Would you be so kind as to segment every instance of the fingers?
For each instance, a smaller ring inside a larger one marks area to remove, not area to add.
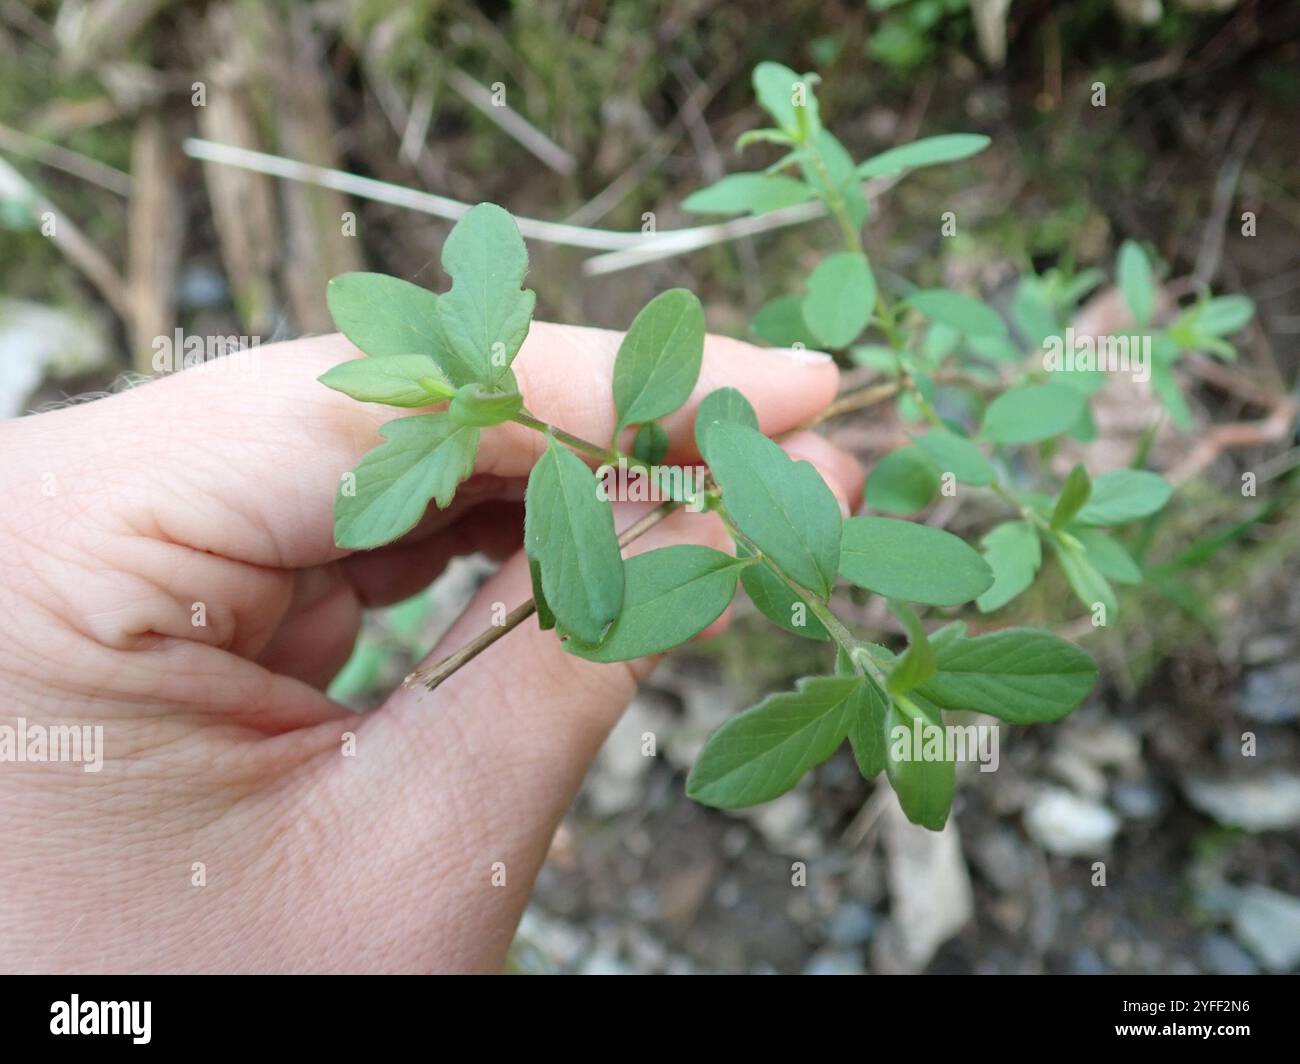
[[[357,553],[340,561],[295,572],[293,598],[272,639],[256,658],[269,671],[296,678],[323,690],[350,658],[361,626],[363,609],[387,606],[411,597],[429,586],[453,558],[481,552],[493,560],[503,560],[522,545],[523,512],[521,503],[489,501],[475,505],[447,528],[420,538],[407,540],[370,552]]]
[[[724,385],[739,389],[756,409],[764,433],[781,433],[813,417],[834,398],[839,374],[831,359],[812,351],[759,348],[727,337],[711,336],[707,338],[701,373],[689,402],[662,422],[670,437],[670,458],[695,457],[693,421],[700,399]],[[537,326],[513,366],[526,402],[532,414],[577,436],[604,445],[609,439],[617,419],[611,398],[613,368],[622,334],[607,330],[558,325]],[[484,432],[476,469],[504,476],[526,476],[545,444],[537,432],[509,423]]]
[[[865,469],[855,456],[833,444],[824,437],[810,431],[795,434],[781,443],[782,447],[795,459],[807,461],[813,465],[836,497],[844,516],[849,516],[861,505],[865,474]]]
[[[553,632],[542,632],[532,617],[433,692],[402,688],[361,724],[357,757],[365,759],[366,787],[361,790],[336,773],[322,778],[323,793],[311,803],[341,810],[343,827],[365,837],[340,851],[368,855],[364,873],[384,882],[435,879],[436,890],[410,896],[401,948],[424,951],[389,967],[427,967],[435,957],[438,970],[499,971],[556,826],[575,796],[586,768],[651,663],[598,665],[565,654]],[[526,557],[517,553],[483,588],[432,657],[440,657],[475,635],[501,607],[527,600],[531,588]],[[701,515],[679,514],[655,530],[658,544],[680,540],[685,518],[717,524]],[[457,913],[454,939],[436,938],[449,910]]]
[[[432,692],[403,688],[365,722],[361,741],[380,761],[367,770],[381,792],[367,794],[366,805],[391,811],[384,837],[384,866],[375,873],[391,875],[396,867],[438,867],[441,887],[464,896],[462,934],[438,959],[444,966],[472,969],[498,968],[557,824],[574,799],[587,767],[654,660],[600,665],[566,654],[553,632],[543,632],[531,617]],[[428,665],[464,645],[498,617],[532,595],[527,560],[520,552],[489,580],[430,657]],[[857,462],[811,434],[790,440],[791,453],[812,462],[848,507],[856,505],[863,475]],[[698,542],[730,551],[730,544],[715,514],[678,511],[635,542],[635,552],[679,542]],[[636,518],[627,505],[618,504],[620,529]],[[345,821],[374,829],[370,818],[348,816]],[[348,793],[329,797],[347,809]],[[443,849],[448,831],[454,832],[455,845]]]
[[[78,485],[83,471],[115,470],[111,485],[135,524],[160,538],[262,566],[303,567],[338,559],[345,553],[333,544],[333,503],[340,477],[379,441],[378,427],[409,412],[356,402],[317,383],[319,374],[358,353],[342,336],[327,336],[261,347],[227,368],[221,359],[89,406],[30,420],[68,435],[66,468],[52,471],[71,490],[104,491],[103,478]],[[537,416],[588,439],[607,442],[614,423],[610,384],[621,333],[536,322],[514,365],[529,409]],[[739,388],[756,407],[765,432],[783,431],[813,416],[833,398],[838,374],[832,362],[805,352],[777,353],[723,337],[708,337],[700,379],[690,404],[666,421],[677,449],[689,451],[694,407],[702,395],[725,384]],[[484,431],[477,472],[525,477],[541,444],[541,436],[518,425]],[[50,449],[36,439],[44,463]]]

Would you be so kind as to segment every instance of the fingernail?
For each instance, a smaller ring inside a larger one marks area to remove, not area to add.
[[[831,356],[823,352],[801,346],[771,349],[783,355],[793,361],[803,364],[818,364],[831,361]]]

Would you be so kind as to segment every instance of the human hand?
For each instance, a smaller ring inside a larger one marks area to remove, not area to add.
[[[107,399],[0,425],[0,581],[2,726],[103,726],[103,765],[96,773],[79,764],[0,761],[0,968],[10,971],[499,971],[549,842],[597,750],[653,661],[598,665],[571,656],[529,620],[434,690],[399,688],[372,714],[354,715],[322,693],[353,648],[363,609],[399,601],[424,588],[454,556],[481,551],[505,561],[429,657],[436,661],[489,625],[493,602],[513,607],[532,594],[521,542],[523,485],[543,438],[513,423],[485,430],[475,472],[447,511],[434,510],[402,541],[355,555],[333,546],[335,487],[395,412],[359,404],[314,382],[318,374],[358,352],[339,336],[260,347],[235,368],[214,362]],[[834,396],[838,375],[831,361],[710,336],[693,400],[665,422],[674,443],[667,461],[691,460],[693,411],[702,395],[726,384],[741,388],[772,435],[815,416]],[[615,419],[608,398],[618,333],[536,323],[514,366],[527,406],[541,418],[587,439],[608,439]],[[847,508],[863,479],[854,459],[805,432],[785,442],[790,453],[813,462]],[[677,512],[636,543],[633,552],[684,540],[728,547],[714,516]],[[646,506],[615,503],[620,530]],[[495,862],[505,865],[505,886],[491,885]],[[340,756],[348,732],[355,734],[355,756]]]

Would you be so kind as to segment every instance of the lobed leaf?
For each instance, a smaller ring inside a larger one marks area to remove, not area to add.
[[[535,302],[534,292],[520,289],[528,266],[527,250],[512,216],[502,208],[492,203],[479,203],[455,224],[443,246],[440,262],[453,281],[451,289],[438,298],[438,315],[445,343],[441,364],[454,385],[479,383],[496,390],[506,381],[510,365],[528,333]]]
[[[458,425],[445,412],[403,417],[383,425],[378,432],[388,441],[367,453],[353,472],[354,483],[344,478],[336,497],[334,535],[337,546],[354,549],[369,549],[393,541],[414,527],[423,515],[431,498],[440,509],[451,504],[457,485],[471,474],[478,446],[479,430]]]

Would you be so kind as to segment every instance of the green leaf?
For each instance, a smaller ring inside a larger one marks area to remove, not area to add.
[[[770,620],[785,630],[808,639],[824,641],[831,637],[819,619],[807,609],[807,604],[798,596],[767,565],[757,564],[748,566],[741,570],[740,578],[747,594],[757,609]],[[749,555],[748,550],[742,544],[738,546],[738,554]]]
[[[694,213],[751,214],[756,216],[807,201],[813,197],[814,191],[802,182],[790,177],[757,173],[739,173],[726,176],[711,186],[697,191],[683,200],[682,209]]]
[[[877,344],[866,344],[853,346],[849,352],[850,358],[855,364],[873,369],[891,379],[897,378],[899,371],[899,356],[889,347]]]
[[[861,696],[851,711],[848,736],[856,762],[864,778],[872,779],[885,769],[887,757],[886,720],[888,709],[888,698],[870,677],[863,679]]]
[[[705,325],[702,306],[693,293],[681,288],[666,291],[654,298],[636,315],[620,346],[613,373],[613,396],[619,416],[618,428],[650,421],[674,411],[688,399],[698,378],[703,356]]]
[[[955,761],[948,755],[956,753],[947,744],[941,713],[918,697],[907,695],[894,698],[886,713],[887,775],[905,814],[911,822],[935,831],[942,830],[949,814],[955,787]]]
[[[921,361],[930,369],[937,369],[949,355],[955,351],[961,339],[961,332],[941,322],[933,322],[926,331],[920,347]]]
[[[438,296],[431,291],[398,278],[378,273],[352,272],[332,278],[327,285],[326,296],[328,308],[335,324],[347,339],[369,356],[423,354],[439,359],[442,353],[441,333],[438,322]]]
[[[1092,487],[1091,482],[1084,467],[1076,464],[1067,477],[1055,505],[1049,522],[1052,529],[1059,530],[1067,526],[1088,500]]]
[[[982,358],[996,362],[1018,362],[1023,356],[1020,350],[1008,337],[986,336],[968,336],[966,339],[967,345],[972,352]]]
[[[1105,623],[1109,622],[1117,614],[1117,602],[1113,590],[1107,580],[1093,565],[1087,557],[1082,546],[1077,543],[1058,539],[1054,547],[1063,572],[1070,586],[1081,603],[1090,611],[1099,603],[1105,608]]]
[[[632,452],[634,457],[648,465],[658,465],[669,451],[670,439],[666,430],[658,422],[649,422],[640,426],[634,440]]]
[[[1135,584],[1141,582],[1143,573],[1140,568],[1123,545],[1099,530],[1090,528],[1074,528],[1070,533],[1083,545],[1089,560],[1100,574],[1110,580],[1124,584]]]
[[[828,130],[820,129],[810,141],[809,146],[798,153],[805,178],[821,198],[830,205],[839,201],[856,231],[868,215],[868,205],[851,156],[841,143]]]
[[[810,337],[802,312],[803,297],[798,295],[785,295],[772,300],[764,305],[751,320],[751,329],[761,338],[774,345],[789,348],[801,343],[806,345]]]
[[[913,437],[913,442],[929,457],[940,472],[950,472],[959,482],[978,487],[991,485],[996,479],[996,473],[992,465],[975,443],[944,428],[934,428],[923,436]]]
[[[363,638],[358,640],[348,660],[327,687],[327,696],[334,701],[349,704],[379,687],[391,654],[387,646]]]
[[[861,333],[870,319],[876,301],[876,283],[866,257],[854,252],[842,252],[828,257],[820,263],[809,278],[806,297],[801,305],[804,322],[819,344],[834,349],[845,348]]]
[[[734,388],[724,387],[711,392],[701,401],[696,413],[694,432],[698,453],[707,460],[707,434],[713,424],[721,422],[741,424],[756,430],[760,429],[758,419],[752,406],[740,391]]]
[[[917,689],[921,695],[942,708],[986,713],[1009,723],[1020,724],[1057,721],[1077,707],[1093,687],[1097,677],[1097,666],[1085,651],[1046,631],[1030,628],[1013,628],[969,638],[960,635],[943,641],[937,648],[937,673]]]
[[[491,391],[478,384],[470,383],[458,389],[447,411],[454,420],[462,425],[485,427],[503,423],[512,419],[523,407],[522,397],[517,391],[503,392]]]
[[[1180,389],[1175,373],[1171,364],[1154,361],[1151,370],[1151,388],[1171,415],[1172,422],[1180,431],[1187,432],[1191,430],[1193,423],[1193,417]]]
[[[402,407],[424,407],[447,401],[455,392],[435,360],[427,354],[396,354],[385,356],[350,360],[332,368],[318,378],[322,384],[362,402],[373,402]]]
[[[840,574],[851,583],[889,598],[932,605],[956,605],[973,600],[991,586],[994,575],[985,560],[964,541],[948,532],[911,522],[879,517],[853,517],[844,522],[840,556]]]
[[[1173,487],[1157,474],[1148,471],[1121,469],[1099,475],[1094,481],[1088,502],[1075,517],[1076,523],[1093,526],[1108,526],[1124,524],[1150,515],[1163,508],[1171,496]]]
[[[1018,596],[1031,585],[1041,564],[1041,542],[1036,528],[1029,521],[1012,521],[997,526],[983,537],[984,558],[992,570],[994,577],[993,585],[977,599],[977,606],[981,612],[987,613],[1000,608]]]
[[[824,599],[829,596],[838,566],[842,517],[835,497],[810,462],[792,460],[778,445],[752,428],[740,424],[720,422],[713,425],[708,434],[710,467],[723,492],[723,501],[734,524],[792,580]]]
[[[533,468],[526,489],[524,541],[528,557],[539,562],[544,596],[559,626],[586,644],[598,643],[608,625],[618,617],[624,601],[624,570],[610,504],[600,501],[596,476],[576,455],[549,437],[546,449]]]
[[[1059,327],[1056,312],[1043,282],[1038,277],[1028,276],[1020,281],[1011,305],[1011,311],[1014,322],[1027,341],[1036,347],[1040,347],[1046,338],[1057,334]]]
[[[761,62],[753,69],[752,80],[755,95],[761,107],[773,118],[780,130],[793,138],[801,138],[801,126],[795,101],[797,95],[803,95],[806,100],[812,96],[812,86],[808,77],[798,75],[790,68],[776,62]]]
[[[1244,294],[1213,298],[1191,309],[1184,317],[1190,319],[1189,323],[1196,333],[1214,337],[1227,336],[1239,331],[1247,325],[1254,316],[1255,308],[1253,301]]]
[[[945,289],[930,289],[913,292],[904,302],[931,320],[948,325],[964,335],[991,337],[1001,339],[1007,336],[1006,325],[996,311],[977,299]]]
[[[1154,310],[1156,295],[1151,265],[1145,253],[1139,245],[1127,239],[1120,248],[1117,267],[1119,286],[1138,326],[1145,326],[1150,323]]]
[[[533,584],[533,605],[537,607],[537,625],[544,632],[555,627],[555,616],[546,602],[546,592],[542,590],[542,568],[536,558],[528,558],[528,576]]]
[[[906,652],[894,662],[887,676],[887,690],[891,696],[902,695],[924,683],[934,675],[937,665],[936,654],[916,614],[904,604],[892,600],[889,607],[904,625],[910,638]]]
[[[995,398],[985,412],[980,434],[997,444],[1022,444],[1035,443],[1069,431],[1078,421],[1086,404],[1086,397],[1076,389],[1060,384],[1032,384],[1007,391]]]
[[[793,787],[807,771],[829,758],[847,735],[849,723],[861,697],[862,683],[859,678],[817,677],[800,680],[795,691],[772,696],[724,724],[707,742],[688,777],[687,796],[705,804],[722,808],[738,808],[771,800]]]
[[[432,498],[440,509],[450,505],[458,484],[472,473],[478,444],[479,430],[458,425],[445,412],[399,418],[382,426],[378,432],[388,441],[367,453],[353,472],[354,481],[344,477],[336,497],[334,535],[337,546],[353,549],[369,549],[393,541],[416,526]]]
[[[789,147],[795,143],[789,134],[778,129],[764,128],[744,132],[736,139],[735,148],[737,152],[742,151],[752,143],[771,143]]]
[[[742,561],[722,552],[700,545],[678,545],[654,550],[629,558],[625,563],[625,587],[623,608],[604,640],[596,646],[585,646],[573,640],[566,641],[565,648],[573,654],[599,663],[630,660],[672,649],[699,633],[720,616],[734,595]]]
[[[906,145],[890,149],[867,159],[858,165],[857,173],[860,178],[866,179],[898,173],[917,168],[957,161],[971,156],[985,149],[991,141],[987,136],[976,134],[949,134],[923,138]]]
[[[910,446],[893,451],[877,462],[867,477],[865,489],[866,502],[869,506],[887,513],[910,514],[925,508],[935,496],[939,487],[939,475],[930,459],[918,447]]]
[[[527,335],[535,303],[534,292],[520,289],[528,266],[527,251],[511,214],[495,204],[481,203],[465,214],[453,228],[442,248],[441,263],[454,282],[450,290],[438,298],[438,314],[446,344],[442,364],[453,384],[480,383],[496,390],[507,377],[509,367]]]

